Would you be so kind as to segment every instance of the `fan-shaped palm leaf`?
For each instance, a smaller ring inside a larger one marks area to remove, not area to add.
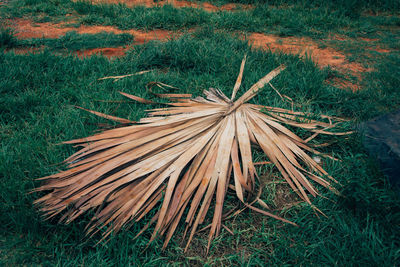
[[[105,131],[90,137],[64,142],[68,144],[76,144],[83,148],[64,161],[70,165],[68,170],[43,178],[46,182],[36,191],[52,191],[36,201],[47,216],[52,217],[63,212],[61,221],[70,222],[89,210],[97,209],[97,213],[93,218],[87,231],[94,233],[106,225],[111,226],[105,231],[104,238],[114,231],[118,231],[124,226],[140,220],[153,209],[160,207],[145,229],[152,223],[156,223],[150,242],[158,235],[166,235],[164,247],[168,244],[185,210],[188,210],[185,221],[190,232],[188,246],[199,225],[204,221],[215,195],[215,206],[209,234],[209,242],[220,233],[224,199],[228,188],[232,188],[241,202],[248,207],[262,213],[289,223],[293,223],[254,206],[255,201],[265,208],[268,206],[255,195],[255,179],[257,175],[252,158],[252,144],[258,145],[280,172],[292,189],[305,201],[310,203],[309,194],[316,197],[317,191],[310,180],[330,189],[330,180],[335,181],[304,151],[319,154],[304,140],[286,128],[282,124],[303,128],[315,134],[347,134],[327,132],[334,126],[332,121],[341,119],[325,117],[330,123],[309,119],[307,114],[283,109],[245,103],[257,94],[259,90],[281,72],[285,67],[281,66],[272,71],[255,84],[235,102],[233,101],[241,83],[245,60],[244,59],[230,99],[217,89],[204,90],[206,98],[200,97],[190,100],[191,94],[168,94],[158,95],[175,101],[167,108],[150,110],[149,117],[142,119],[137,123],[91,111],[97,115],[131,125]],[[147,103],[153,102],[125,93],[121,93],[134,100]],[[247,203],[248,196],[253,196],[254,202]]]

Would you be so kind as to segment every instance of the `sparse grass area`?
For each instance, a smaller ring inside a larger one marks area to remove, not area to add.
[[[400,193],[388,185],[375,160],[367,155],[362,146],[360,136],[356,135],[344,140],[334,137],[337,142],[322,150],[340,158],[341,162],[324,161],[325,169],[342,184],[337,186],[343,196],[337,196],[319,187],[321,194],[329,199],[318,197],[313,203],[329,217],[317,217],[309,206],[301,204],[272,166],[266,165],[258,168],[264,186],[262,196],[276,213],[299,224],[297,228],[247,210],[224,223],[234,234],[224,230],[213,243],[209,255],[204,254],[207,241],[207,232],[200,233],[195,239],[189,252],[184,254],[180,242],[184,227],[180,225],[167,250],[161,251],[162,241],[158,239],[145,250],[151,231],[136,239],[132,239],[143,226],[142,222],[96,246],[99,236],[88,240],[83,234],[90,215],[70,225],[59,225],[56,220],[44,221],[31,202],[40,195],[27,193],[40,184],[35,179],[55,172],[63,166],[56,165],[76,150],[72,147],[58,144],[63,141],[90,135],[102,124],[110,122],[74,108],[75,105],[134,120],[141,118],[149,106],[137,103],[113,103],[112,100],[124,100],[117,92],[122,91],[147,98],[153,98],[144,88],[149,81],[158,81],[177,86],[182,93],[189,92],[199,96],[204,88],[216,87],[227,93],[232,89],[243,54],[248,54],[241,94],[252,84],[282,62],[289,67],[273,82],[275,87],[301,105],[298,110],[348,117],[352,121],[342,127],[351,128],[357,123],[400,107],[400,68],[398,17],[364,17],[353,19],[334,12],[327,13],[327,7],[315,8],[315,13],[295,7],[266,6],[260,10],[210,14],[200,10],[185,9],[179,10],[169,7],[146,9],[129,9],[124,6],[94,6],[66,1],[23,0],[10,3],[11,8],[3,9],[3,16],[32,16],[48,20],[60,19],[70,12],[83,23],[114,25],[124,28],[156,28],[163,27],[171,29],[199,26],[198,31],[167,43],[152,42],[134,47],[123,57],[110,60],[101,56],[80,59],[71,55],[58,57],[51,50],[65,48],[71,50],[130,44],[132,36],[107,34],[89,35],[69,34],[59,39],[17,40],[9,30],[0,31],[0,228],[0,265],[10,266],[19,265],[105,266],[118,265],[152,266],[167,265],[233,265],[256,266],[264,265],[337,266],[394,266],[400,257]],[[334,87],[326,82],[340,74],[328,68],[320,69],[310,59],[303,60],[296,56],[249,49],[246,42],[233,38],[229,31],[233,30],[274,32],[278,26],[284,31],[298,35],[325,36],[332,29],[347,36],[375,38],[392,50],[388,53],[371,54],[367,57],[361,50],[366,44],[360,40],[332,43],[336,47],[353,54],[356,59],[374,67],[373,72],[363,74],[363,89],[355,93]],[[289,108],[290,104],[282,101],[272,89],[266,87],[253,101],[260,104]],[[47,49],[36,54],[16,55],[2,50],[14,47],[46,45]],[[99,77],[132,73],[149,68],[156,71],[143,75],[126,78],[114,83],[110,80],[98,81]],[[227,194],[227,209],[237,206],[236,195]],[[360,32],[360,27],[366,20],[369,24],[375,31]],[[292,28],[301,25],[297,19],[307,24],[298,31]],[[217,27],[202,27],[215,20]],[[276,22],[264,24],[267,18],[275,18]],[[227,30],[215,34],[214,28]],[[333,24],[323,25],[331,19]],[[321,143],[329,139],[320,138]],[[140,12],[143,17],[135,18]],[[265,15],[269,9],[270,17]]]

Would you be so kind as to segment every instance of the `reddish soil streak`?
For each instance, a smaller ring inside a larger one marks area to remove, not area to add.
[[[62,24],[42,23],[33,24],[31,21],[23,19],[17,19],[8,23],[10,27],[14,28],[16,32],[15,36],[20,39],[37,38],[58,38],[70,31],[75,31],[80,34],[93,34],[101,32],[109,32],[117,34],[128,33],[134,35],[134,44],[142,44],[154,40],[166,41],[170,39],[178,37],[182,33],[163,30],[155,30],[147,32],[136,30],[121,30],[111,26],[89,26],[83,25],[77,28],[73,27],[66,27]],[[90,56],[94,54],[102,54],[108,57],[115,57],[124,56],[126,51],[130,49],[130,47],[119,47],[115,48],[102,48],[90,49],[83,51],[76,51],[77,55],[80,57]],[[32,52],[34,53],[40,50],[36,49],[26,49],[20,48],[18,49],[14,49],[14,52],[19,54]]]
[[[23,39],[32,38],[57,38],[65,34],[70,31],[75,31],[80,34],[92,34],[102,32],[109,32],[117,34],[126,33],[132,34],[135,38],[135,42],[141,44],[153,40],[167,40],[175,36],[179,36],[181,34],[169,31],[163,30],[155,30],[148,32],[141,31],[137,30],[121,30],[111,26],[87,26],[83,25],[77,28],[71,27],[65,27],[61,24],[46,23],[42,23],[32,24],[32,22],[28,20],[21,19],[17,19],[12,22],[10,26],[15,28],[16,32],[16,37]]]
[[[101,54],[105,56],[110,58],[113,57],[120,57],[125,55],[125,52],[129,49],[127,48],[122,47],[118,47],[116,48],[101,48],[89,49],[82,51],[76,51],[76,53],[80,58],[84,57],[88,57],[93,55],[96,54]]]
[[[277,36],[260,34],[261,33],[253,33],[248,38],[249,40],[255,47],[267,49],[274,51],[278,50],[287,53],[305,55],[310,55],[312,59],[322,67],[331,66],[338,69],[347,69],[356,72],[363,72],[369,70],[357,63],[351,63],[347,62],[345,55],[331,48],[319,48],[317,44],[311,40],[306,38],[288,37],[281,38]]]
[[[391,50],[378,47],[376,47],[370,48],[372,47],[366,49],[370,50],[375,51],[379,53],[390,53],[391,51]]]
[[[95,4],[107,3],[112,4],[116,4],[121,3],[125,4],[129,7],[138,6],[142,5],[147,7],[162,6],[166,4],[169,4],[175,7],[179,8],[186,7],[201,8],[208,12],[225,11],[233,11],[236,9],[249,9],[253,7],[251,5],[237,4],[232,3],[223,5],[219,7],[207,2],[201,3],[197,3],[188,1],[180,0],[161,0],[157,2],[150,0],[92,0],[91,2]]]
[[[353,92],[357,91],[361,89],[359,85],[357,84],[355,84],[350,81],[335,77],[336,78],[326,80],[327,83],[337,87],[340,88],[346,89],[347,88],[351,89]]]
[[[322,67],[330,66],[339,71],[345,73],[349,73],[359,78],[363,72],[371,71],[370,69],[364,68],[361,64],[348,62],[345,55],[331,48],[319,48],[318,44],[307,38],[287,37],[282,38],[277,36],[254,33],[247,37],[249,42],[253,47],[275,51],[281,51],[285,53],[298,54],[302,56],[309,55],[313,61]],[[125,33],[129,33],[134,36],[136,44],[141,44],[153,40],[165,41],[174,38],[179,37],[182,33],[163,30],[157,30],[146,32],[135,30],[121,30],[111,26],[81,26],[77,28],[69,27],[65,27],[61,24],[43,23],[38,23],[33,25],[31,21],[22,19],[18,19],[10,23],[10,26],[15,28],[17,37],[22,39],[27,38],[38,38],[42,37],[49,38],[57,38],[65,34],[70,31],[75,31],[81,34],[86,33],[92,34],[104,31],[118,34]],[[120,47],[116,48],[100,48],[77,52],[78,56],[88,56],[101,53],[108,57],[119,56],[123,56],[130,47]],[[350,82],[340,83],[333,81],[337,86],[350,88],[357,91],[359,86]]]
[[[375,38],[369,38],[361,37],[360,39],[367,42],[372,42],[379,41],[379,39]]]
[[[129,50],[129,47],[117,47],[115,48],[99,48],[89,49],[81,51],[79,50],[73,52],[80,58],[93,56],[91,55],[101,55],[105,56],[109,58],[116,57],[120,57],[124,56],[126,51]],[[31,53],[34,54],[43,51],[43,47],[35,47],[31,48],[13,48],[6,51],[11,51],[18,55],[22,55]]]
[[[258,48],[269,49],[272,51],[281,51],[285,53],[298,54],[302,56],[310,56],[312,60],[322,67],[330,66],[334,69],[344,73],[349,73],[361,79],[361,73],[372,71],[364,67],[361,64],[353,62],[351,63],[347,61],[345,55],[331,48],[319,48],[318,44],[307,38],[287,37],[281,38],[277,36],[260,34],[261,33],[253,33],[248,38],[250,42],[253,46]],[[345,88],[350,88],[354,91],[359,90],[359,86],[348,81],[339,83],[334,82],[337,86]]]

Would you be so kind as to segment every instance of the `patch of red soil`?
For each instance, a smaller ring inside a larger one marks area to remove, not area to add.
[[[97,55],[101,55],[105,56],[109,58],[114,57],[120,57],[125,55],[125,52],[130,48],[126,47],[118,47],[114,48],[101,48],[89,49],[81,51],[76,51],[76,54],[81,58],[85,57],[89,57],[96,54]]]
[[[10,27],[14,28],[16,32],[15,36],[22,39],[35,38],[58,38],[62,36],[71,31],[75,31],[80,34],[93,34],[101,32],[108,32],[117,34],[126,33],[133,34],[135,42],[140,44],[146,42],[153,40],[161,40],[161,41],[170,39],[180,35],[180,33],[173,32],[164,30],[155,30],[147,32],[142,31],[138,30],[121,30],[111,26],[87,26],[83,25],[77,28],[73,27],[65,27],[61,24],[46,23],[42,23],[32,24],[32,22],[28,20],[22,19],[16,19],[10,23]]]
[[[330,34],[329,37],[329,39],[333,40],[344,41],[348,40],[348,38],[346,36],[338,34]]]
[[[370,50],[375,51],[379,53],[387,53],[391,52],[391,50],[379,47],[380,46],[376,46],[374,47],[369,47],[366,49]],[[370,43],[377,42],[380,40],[377,38],[371,38],[361,37],[360,39],[364,41],[365,42]]]
[[[346,59],[345,55],[331,48],[320,48],[318,44],[307,38],[287,37],[282,38],[274,35],[266,35],[258,33],[253,33],[248,38],[250,42],[254,47],[268,49],[275,51],[280,51],[293,54],[299,54],[303,56],[308,55],[319,65],[323,67],[330,66],[339,69],[348,69],[356,72],[369,70],[357,63],[349,63]]]
[[[359,85],[347,80],[341,79],[336,77],[331,79],[330,79],[326,81],[327,83],[343,89],[349,89],[353,91],[353,92],[357,91],[361,89]]]
[[[181,33],[162,30],[155,30],[147,32],[136,30],[121,30],[111,26],[89,26],[83,25],[77,28],[73,27],[63,27],[63,24],[41,23],[33,24],[31,21],[23,19],[17,19],[8,23],[10,27],[14,28],[16,37],[21,39],[36,38],[58,38],[71,31],[75,31],[80,34],[93,34],[101,32],[108,32],[116,34],[127,33],[134,35],[134,44],[142,44],[154,40],[166,41],[170,39],[178,37]],[[90,56],[94,54],[102,54],[108,57],[113,57],[124,56],[125,53],[130,47],[118,47],[116,48],[102,48],[90,49],[82,51],[76,51],[77,55],[80,57]],[[15,53],[21,54],[33,51],[33,49],[14,49]]]
[[[162,6],[168,4],[178,8],[186,7],[199,8],[203,9],[208,12],[225,11],[232,11],[242,9],[249,9],[253,7],[251,5],[237,4],[232,3],[223,5],[219,7],[207,2],[199,3],[182,0],[162,0],[158,1],[148,0],[91,0],[91,3],[96,4],[106,3],[111,4],[119,4],[119,3],[127,5],[128,7],[139,6],[153,7],[158,6]]]
[[[156,3],[152,0],[90,0],[91,1],[87,0],[93,4],[124,4],[128,6],[128,7],[137,6],[142,6],[151,7],[156,5],[158,3]],[[79,0],[75,0],[73,1],[77,1]]]
[[[377,52],[380,53],[390,53],[391,51],[391,50],[378,47],[373,47],[368,48],[368,50],[372,50]]]
[[[369,38],[361,37],[360,39],[366,42],[372,42],[379,41],[379,39],[375,38]]]
[[[253,46],[258,48],[269,49],[272,51],[281,51],[285,53],[298,54],[302,56],[310,56],[312,60],[322,67],[330,66],[334,69],[344,73],[349,73],[359,78],[363,72],[371,71],[371,69],[365,68],[361,64],[353,62],[348,62],[345,55],[331,48],[320,48],[318,44],[307,38],[287,37],[282,38],[272,35],[266,35],[258,33],[253,33],[248,37],[249,41]],[[350,87],[357,90],[356,85],[351,85],[347,82],[346,87]]]

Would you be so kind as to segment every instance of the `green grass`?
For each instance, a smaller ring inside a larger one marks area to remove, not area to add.
[[[0,47],[9,48],[15,47],[17,46],[19,41],[18,40],[14,35],[13,31],[11,29],[7,28],[0,28]]]
[[[183,227],[179,227],[168,248],[161,252],[162,241],[158,239],[145,250],[150,231],[134,241],[134,236],[145,223],[141,222],[111,238],[109,242],[94,246],[99,237],[88,239],[84,237],[84,227],[90,217],[89,215],[68,226],[57,224],[56,220],[44,221],[32,203],[40,194],[26,194],[40,184],[33,179],[56,172],[61,166],[55,166],[74,151],[72,147],[58,144],[62,141],[92,134],[105,120],[72,107],[76,105],[135,120],[143,116],[149,106],[137,103],[122,103],[102,102],[98,100],[122,100],[118,90],[149,98],[153,97],[143,89],[149,81],[159,81],[176,86],[182,91],[199,95],[203,89],[211,87],[219,88],[227,93],[232,90],[242,57],[249,53],[241,93],[270,70],[283,63],[289,66],[272,84],[303,106],[298,110],[350,117],[354,121],[342,127],[351,127],[355,123],[399,107],[400,57],[395,52],[383,58],[374,72],[365,76],[366,89],[355,94],[326,84],[325,80],[336,74],[329,69],[320,69],[310,60],[302,60],[296,56],[249,49],[245,42],[234,39],[228,35],[201,30],[190,36],[186,35],[177,40],[164,43],[153,42],[132,48],[125,57],[109,60],[100,56],[82,59],[71,56],[57,56],[46,50],[37,54],[21,55],[0,53],[0,183],[0,265],[51,265],[74,266],[81,265],[98,266],[119,265],[158,266],[162,264],[177,265],[237,265],[254,266],[265,265],[340,266],[394,266],[400,257],[399,243],[400,203],[399,194],[387,184],[375,161],[366,155],[358,134],[346,140],[336,138],[338,142],[323,150],[341,158],[340,162],[325,161],[326,169],[343,185],[338,187],[344,196],[337,196],[320,188],[323,195],[331,199],[317,198],[313,203],[329,217],[316,217],[310,207],[304,205],[286,206],[297,199],[280,177],[271,176],[272,168],[266,165],[259,170],[266,184],[262,196],[277,213],[299,224],[297,228],[247,210],[234,219],[224,223],[235,233],[231,236],[226,230],[213,242],[208,257],[204,253],[208,235],[203,232],[196,237],[189,252],[184,255],[180,243]],[[290,104],[282,103],[274,91],[266,87],[253,101],[257,103],[289,108]],[[96,80],[104,76],[126,74],[153,68],[153,73],[123,79],[117,82]],[[227,205],[232,208],[237,202],[234,195],[228,194]]]
[[[104,32],[99,33],[95,34],[78,34],[75,30],[67,33],[63,36],[57,39],[39,39],[25,40],[27,46],[37,46],[44,45],[51,48],[56,49],[66,49],[74,51],[78,50],[82,50],[95,48],[108,47],[115,47],[124,46],[129,44],[133,42],[134,37],[132,35],[124,33],[122,34],[116,34]]]
[[[398,1],[392,0],[189,0],[195,2],[207,2],[219,5],[230,3],[249,4],[253,5],[260,4],[266,4],[280,6],[295,5],[312,6],[316,7],[323,6],[328,6],[334,9],[340,9],[348,13],[347,15],[353,16],[359,12],[366,10],[383,11],[398,9],[400,8]]]
[[[358,123],[400,107],[400,71],[398,6],[396,1],[345,1],[347,6],[340,5],[341,1],[292,1],[284,5],[279,1],[269,1],[255,10],[211,13],[188,8],[176,9],[170,6],[159,8],[128,8],[123,5],[93,5],[68,1],[22,0],[2,7],[1,16],[10,18],[28,16],[37,22],[64,21],[71,13],[76,23],[112,25],[125,29],[131,28],[146,29],[164,28],[172,30],[194,28],[199,30],[178,40],[162,43],[153,42],[132,48],[125,57],[109,60],[100,56],[82,59],[70,55],[61,56],[53,51],[128,45],[132,42],[132,36],[103,33],[92,35],[82,35],[72,32],[58,39],[18,40],[8,28],[0,31],[0,243],[0,265],[94,265],[119,265],[158,266],[162,264],[177,265],[226,265],[379,266],[395,266],[400,256],[400,193],[389,186],[376,161],[368,156],[362,146],[360,136],[355,135],[346,140],[334,137],[335,144],[322,150],[341,158],[340,162],[324,161],[326,168],[342,185],[337,187],[343,196],[337,196],[320,188],[324,198],[315,199],[314,204],[328,216],[317,218],[309,206],[289,204],[298,200],[271,166],[259,167],[265,185],[262,196],[277,213],[299,224],[298,229],[247,210],[224,224],[235,233],[230,235],[225,229],[213,243],[209,256],[204,254],[208,232],[201,232],[195,239],[189,252],[184,254],[180,243],[183,227],[179,228],[167,249],[161,252],[162,241],[158,239],[145,250],[150,230],[138,239],[132,240],[145,221],[110,238],[109,242],[94,246],[100,237],[85,239],[84,228],[91,216],[87,216],[70,225],[59,225],[56,220],[43,221],[32,202],[41,195],[27,193],[40,184],[35,178],[53,173],[63,167],[56,165],[74,152],[74,148],[58,144],[62,141],[90,135],[102,124],[110,122],[72,107],[77,105],[109,114],[136,120],[144,116],[148,105],[111,102],[124,99],[116,92],[123,91],[147,98],[151,98],[144,88],[149,81],[159,81],[179,87],[180,91],[200,95],[203,88],[216,87],[228,94],[232,89],[242,57],[249,53],[241,93],[271,69],[284,62],[288,67],[272,84],[302,106],[298,110],[348,117],[353,120],[342,127],[351,128]],[[235,40],[230,33],[237,30],[245,32],[257,31],[284,35],[311,36],[324,45],[332,46],[348,54],[348,59],[373,68],[372,72],[363,74],[362,90],[354,93],[329,85],[326,81],[342,74],[328,68],[320,69],[309,59],[303,60],[293,55],[277,54],[250,49],[244,41]],[[289,103],[283,103],[274,91],[267,87],[252,101],[261,104],[290,108]],[[152,73],[124,79],[117,82],[96,80],[104,76],[133,73],[144,69],[156,69]],[[45,46],[45,50],[36,54],[16,55],[3,48]],[[332,32],[350,37],[344,41],[324,40]],[[377,45],[392,50],[388,53],[376,53],[367,49]],[[237,205],[236,196],[227,194],[227,209]],[[365,42],[358,37],[378,38],[373,42]],[[378,16],[365,15],[372,9]],[[222,5],[226,0],[210,1]],[[333,139],[320,136],[321,142]],[[237,0],[243,4],[253,0]],[[262,160],[257,152],[254,158]]]
[[[43,47],[52,50],[65,50],[74,51],[107,47],[117,47],[129,45],[133,42],[134,38],[132,35],[126,33],[120,34],[115,34],[106,32],[102,32],[94,34],[79,34],[75,31],[68,32],[59,38],[47,38],[17,39],[12,31],[8,29],[1,29],[0,34],[0,48],[20,48]]]

